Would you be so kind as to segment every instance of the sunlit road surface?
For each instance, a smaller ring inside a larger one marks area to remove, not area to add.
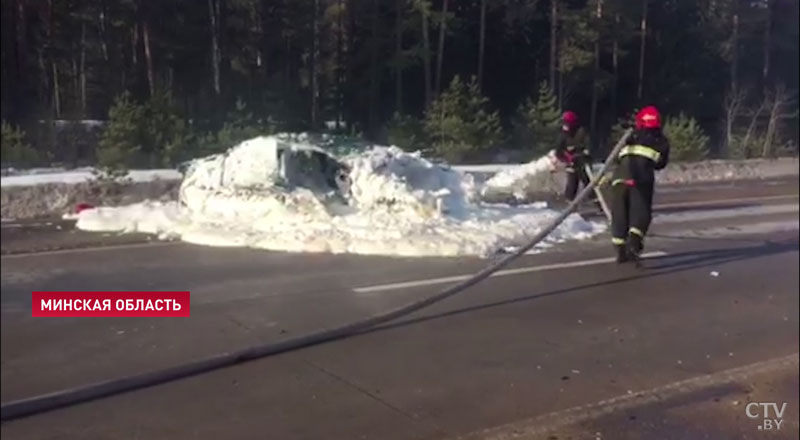
[[[516,261],[506,272],[459,295],[379,329],[358,336],[3,424],[2,439],[75,438],[250,438],[303,439],[512,438],[573,439],[798,438],[798,200],[796,180],[668,187],[655,200],[659,209],[646,250],[653,255],[642,270],[610,263],[608,237],[560,246]],[[179,243],[149,243],[146,237],[112,236],[74,232],[69,223],[38,221],[2,225],[2,402],[6,402],[74,386],[170,366],[222,352],[286,338],[351,321],[431,294],[487,264],[479,259],[410,259],[320,255],[293,255],[254,250],[208,248]],[[31,290],[191,290],[192,318],[172,318],[31,318]],[[765,430],[763,417],[748,417],[748,403],[787,403],[779,429]]]

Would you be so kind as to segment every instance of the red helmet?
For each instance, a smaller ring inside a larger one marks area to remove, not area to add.
[[[566,125],[573,126],[577,125],[579,120],[578,116],[575,112],[571,111],[567,111],[563,113],[562,119],[564,124]]]
[[[637,115],[635,120],[637,129],[650,128],[661,128],[661,117],[659,112],[657,108],[653,106],[647,106],[639,111]]]

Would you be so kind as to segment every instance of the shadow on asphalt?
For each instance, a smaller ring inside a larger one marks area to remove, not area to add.
[[[703,206],[694,205],[688,206],[671,206],[661,207],[655,206],[653,212],[656,214],[671,214],[687,212],[691,211],[696,212],[710,211],[730,209],[738,209],[763,206],[755,203],[725,203],[723,204],[710,204]]]
[[[656,204],[653,210],[654,214],[659,215],[677,214],[689,212],[701,212],[721,210],[732,209],[737,209],[752,208],[762,206],[764,205],[753,203],[725,203],[723,204],[709,204],[705,206],[694,205],[680,206],[672,206],[660,207]],[[579,214],[583,217],[590,218],[602,217],[604,213],[584,208],[583,210],[579,210]]]
[[[754,238],[736,238],[729,236],[708,236],[686,235],[677,235],[653,233],[648,233],[646,237],[651,238],[681,240],[705,241],[710,242],[730,242],[753,243],[768,243],[764,239]],[[734,231],[738,230],[738,228],[732,227],[727,228],[728,229]]]
[[[629,281],[652,278],[690,270],[734,262],[775,255],[800,250],[800,243],[796,240],[791,240],[776,242],[759,240],[760,245],[730,248],[694,251],[649,258],[645,261],[646,265],[639,269],[630,266],[624,267],[625,271],[635,271],[635,275],[625,276],[612,280],[587,284],[528,295],[523,297],[489,303],[401,321],[391,324],[379,326],[359,333],[364,334],[397,328],[433,320],[511,304],[519,303],[557,295],[579,292],[583,289],[613,285]]]

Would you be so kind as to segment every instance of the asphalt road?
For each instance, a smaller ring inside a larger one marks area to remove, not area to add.
[[[199,438],[353,439],[524,438],[564,439],[798,438],[798,218],[797,179],[775,181],[665,187],[656,200],[659,209],[646,250],[659,253],[641,269],[595,260],[609,257],[608,237],[565,245],[515,261],[516,271],[490,279],[457,296],[385,326],[354,337],[3,424],[2,438]],[[68,223],[42,220],[2,225],[2,402],[125,375],[139,373],[265,342],[277,341],[373,314],[428,295],[448,285],[440,278],[469,274],[487,263],[478,259],[412,259],[272,253],[258,250],[207,248],[178,243],[147,243],[147,238],[74,232]],[[30,317],[31,290],[191,290],[193,317],[178,319],[46,319]],[[787,402],[780,432],[758,430],[760,420],[748,418],[744,408],[750,402]]]

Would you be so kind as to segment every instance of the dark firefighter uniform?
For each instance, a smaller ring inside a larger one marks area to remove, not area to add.
[[[636,129],[616,158],[617,166],[612,178],[612,223],[611,230],[613,243],[616,249],[618,263],[638,258],[643,248],[643,242],[651,221],[655,175],[655,171],[663,168],[668,164],[670,147],[668,141],[661,131],[660,115],[655,107],[646,107],[636,115]]]
[[[575,198],[580,183],[582,182],[584,186],[588,185],[590,181],[589,177],[586,172],[586,165],[591,165],[591,160],[587,146],[586,135],[583,129],[578,126],[578,120],[577,116],[574,112],[568,111],[563,114],[563,122],[562,131],[556,149],[556,158],[566,165],[566,179],[565,198],[571,201]]]

